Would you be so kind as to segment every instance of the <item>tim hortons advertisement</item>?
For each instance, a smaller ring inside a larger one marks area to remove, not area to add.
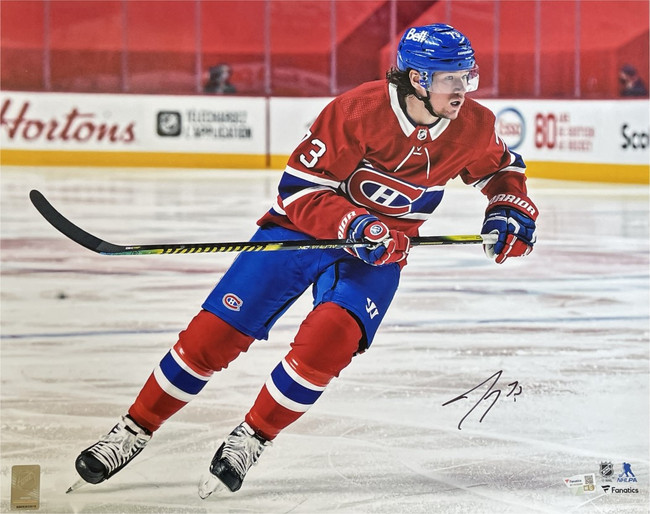
[[[91,106],[76,101],[76,96],[58,95],[36,96],[38,95],[3,94],[0,105],[1,139],[3,148],[92,148],[122,148],[135,146],[136,140],[136,128],[137,122],[134,116],[119,117],[114,115],[112,110],[101,107],[95,104]]]
[[[187,152],[261,155],[266,153],[266,115],[265,98],[221,98],[197,96],[112,95],[3,92],[0,95],[1,121],[0,142],[4,149],[59,150],[100,150],[158,152]]]

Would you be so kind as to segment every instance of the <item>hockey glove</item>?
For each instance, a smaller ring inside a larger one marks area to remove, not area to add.
[[[494,259],[498,264],[503,263],[507,258],[524,256],[530,253],[536,240],[536,227],[534,219],[518,210],[513,208],[503,207],[497,207],[487,211],[481,234],[498,234],[497,243],[484,245],[484,249],[487,256]]]
[[[410,239],[402,231],[391,230],[377,218],[369,214],[364,214],[353,219],[347,230],[347,241],[364,241],[376,244],[363,247],[358,247],[345,249],[350,253],[368,263],[376,266],[399,262],[406,258],[410,249]]]

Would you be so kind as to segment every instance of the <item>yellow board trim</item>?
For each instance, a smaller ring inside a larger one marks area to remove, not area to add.
[[[142,152],[63,151],[49,150],[26,150],[4,149],[0,151],[0,165],[33,166],[83,166],[106,167],[201,168],[224,169],[230,168],[243,169],[251,168],[258,169],[262,168],[283,169],[289,159],[288,155],[265,155]],[[527,176],[534,178],[594,182],[640,184],[650,184],[650,165],[586,163],[534,161],[527,161]]]
[[[84,151],[22,150],[4,149],[0,151],[0,165],[35,166],[82,166],[105,167],[159,167],[174,168],[178,167],[197,168],[212,168],[216,169],[229,168],[267,168],[267,155],[227,154],[180,153],[145,152],[118,152]]]
[[[530,177],[550,179],[595,182],[642,184],[650,184],[650,165],[586,163],[558,162],[527,161],[527,170],[526,175]]]

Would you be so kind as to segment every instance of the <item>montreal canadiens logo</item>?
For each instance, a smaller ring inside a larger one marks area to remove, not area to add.
[[[235,311],[240,311],[242,304],[243,306],[243,301],[236,295],[232,293],[228,293],[223,296],[222,301],[223,305],[229,309]]]
[[[400,216],[411,212],[412,204],[423,195],[424,190],[413,186],[407,183],[368,168],[359,168],[349,178],[347,184],[348,193],[351,199],[356,203],[381,213],[391,216]]]

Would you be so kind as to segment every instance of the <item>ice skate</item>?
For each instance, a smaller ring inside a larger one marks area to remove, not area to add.
[[[254,463],[255,465],[265,447],[272,443],[259,436],[245,421],[235,428],[221,445],[212,460],[210,467],[210,473],[207,477],[203,477],[199,485],[199,496],[204,499],[214,492],[227,489],[233,493],[239,490],[247,472]]]
[[[82,451],[75,461],[75,467],[82,480],[91,484],[97,484],[106,480],[119,471],[141,452],[151,438],[151,433],[141,427],[127,415],[123,417],[112,429],[109,433],[104,436],[95,444]],[[83,485],[83,481],[77,481],[67,492],[72,491]]]

